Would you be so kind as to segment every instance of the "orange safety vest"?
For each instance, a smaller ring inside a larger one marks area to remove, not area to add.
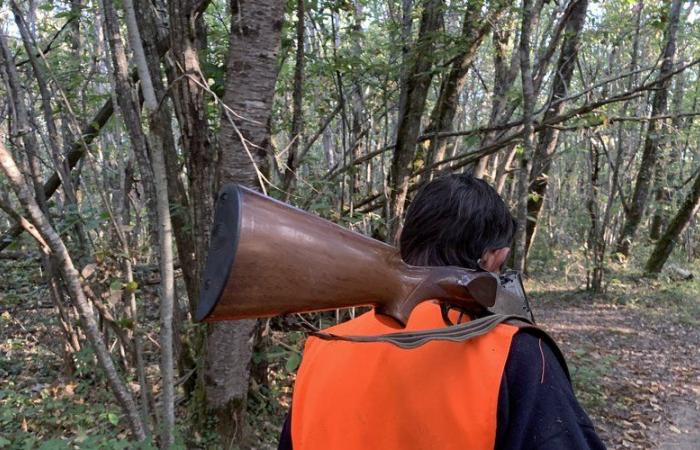
[[[408,450],[493,449],[495,444],[499,390],[512,338],[519,327],[501,323],[487,334],[463,342],[431,341],[414,349],[404,349],[386,342],[361,343],[312,337],[307,340],[293,395],[291,426],[294,450]],[[378,321],[372,311],[353,320],[325,330],[336,335],[373,335],[397,332]],[[412,331],[444,327],[439,305],[424,301],[411,315],[405,330]]]

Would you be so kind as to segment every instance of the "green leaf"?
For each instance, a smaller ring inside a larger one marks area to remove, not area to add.
[[[111,291],[118,291],[122,289],[124,287],[123,283],[119,280],[116,280],[111,282],[109,287]]]
[[[132,330],[134,329],[134,321],[131,319],[125,318],[117,321],[117,325],[121,328]]]
[[[301,361],[301,357],[299,353],[290,353],[288,360],[287,358],[286,367],[287,371],[291,372],[295,371],[298,367]]]
[[[131,281],[124,286],[128,293],[132,293],[137,291],[138,287],[139,287],[137,282],[135,281]]]
[[[39,450],[59,450],[70,449],[70,446],[64,441],[60,439],[52,439],[47,441],[43,442],[39,448]]]
[[[119,422],[119,415],[113,412],[108,412],[106,415],[107,419],[111,424],[116,426]]]

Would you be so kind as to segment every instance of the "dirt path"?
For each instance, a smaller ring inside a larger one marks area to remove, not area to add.
[[[555,337],[568,359],[578,396],[586,406],[598,430],[609,448],[700,450],[700,327],[655,305],[618,305],[608,302],[569,300],[553,295],[552,299],[536,302],[534,308],[541,325]]]

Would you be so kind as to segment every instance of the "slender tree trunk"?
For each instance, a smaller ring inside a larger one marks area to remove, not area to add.
[[[686,227],[689,222],[695,215],[700,205],[700,174],[698,174],[690,191],[687,195],[681,207],[670,223],[669,226],[658,241],[654,249],[645,266],[645,271],[650,274],[658,274],[662,269],[675,247],[680,235]]]
[[[502,121],[502,117],[508,102],[507,92],[512,86],[517,76],[519,67],[518,53],[517,49],[512,52],[509,62],[507,59],[507,48],[514,30],[510,29],[512,21],[504,20],[499,25],[494,27],[492,41],[493,47],[494,83],[488,127],[493,127]],[[496,169],[493,181],[499,194],[503,194],[503,189],[516,153],[516,145],[511,145],[506,151]],[[481,146],[489,145],[494,142],[497,136],[497,132],[489,132],[482,137]]]
[[[407,196],[415,153],[417,139],[420,132],[420,122],[425,106],[426,99],[433,75],[431,69],[433,64],[436,34],[442,24],[444,4],[442,0],[424,0],[418,39],[412,51],[410,60],[412,61],[405,80],[405,85],[401,87],[405,95],[405,109],[400,112],[396,135],[396,143],[392,160],[391,171],[391,191],[390,212],[392,222],[390,228],[392,237],[396,235],[399,228]]]
[[[672,187],[675,180],[679,175],[674,169],[673,162],[681,160],[680,141],[672,145],[666,145],[668,139],[660,143],[661,153],[655,172],[655,207],[651,222],[649,235],[650,239],[655,240],[659,239],[663,230],[668,225],[669,211],[673,198],[673,192]],[[683,100],[685,92],[684,73],[676,75],[673,99],[673,114],[682,113]],[[670,127],[666,126],[664,135],[668,136],[680,130],[682,126],[682,120],[676,114],[670,121]],[[669,121],[664,121],[668,125]]]
[[[565,102],[561,100],[567,96],[577,58],[581,31],[585,21],[588,4],[588,0],[575,0],[576,4],[571,8],[569,19],[564,29],[564,39],[561,46],[560,54],[555,73],[548,107],[543,118],[545,122],[559,115],[563,110]],[[559,133],[558,129],[551,127],[546,129],[541,133],[533,156],[532,171],[529,178],[529,190],[527,212],[527,227],[526,248],[526,256],[532,244],[537,227],[537,220],[544,204],[552,158],[557,148]]]
[[[105,32],[109,43],[117,100],[137,161],[146,198],[147,208],[146,215],[149,219],[149,230],[153,240],[157,240],[155,213],[156,209],[155,190],[153,183],[153,174],[150,162],[150,152],[146,136],[141,126],[140,109],[140,104],[137,99],[135,90],[129,77],[127,58],[121,36],[117,15],[111,0],[102,0]]]
[[[518,177],[518,188],[517,209],[518,229],[516,230],[513,259],[515,269],[521,271],[525,270],[526,257],[527,253],[526,238],[528,187],[528,179],[531,168],[531,160],[534,150],[534,138],[533,115],[535,101],[531,63],[531,40],[533,17],[533,8],[531,0],[522,0],[522,19],[519,50],[520,59],[523,102],[523,146],[520,158],[520,167]]]
[[[351,157],[354,161],[361,157],[366,151],[363,142],[363,135],[369,134],[367,127],[363,132],[363,124],[365,117],[363,110],[364,101],[363,96],[363,84],[360,78],[355,74],[351,74],[352,84],[353,88],[350,94],[351,114],[351,124],[350,128],[352,148],[351,149]],[[352,39],[352,56],[356,58],[362,58],[362,53],[361,43],[364,37],[362,27],[363,9],[363,2],[359,0],[355,0],[355,6]],[[361,175],[361,170],[351,171],[351,183],[349,192],[350,202],[350,214],[352,215],[354,211],[354,197],[356,193],[360,191]],[[368,189],[371,189],[370,176],[366,181]],[[369,169],[371,164],[368,163],[367,168]]]
[[[590,188],[589,197],[586,202],[586,208],[588,211],[590,219],[590,224],[587,242],[587,248],[590,264],[588,271],[588,287],[594,292],[599,292],[602,286],[603,274],[602,268],[599,264],[600,248],[601,247],[599,243],[602,239],[600,227],[600,212],[598,204],[598,198],[600,171],[600,150],[595,142],[589,138],[590,184]]]
[[[284,169],[283,186],[287,200],[289,200],[296,175],[296,170],[300,161],[297,161],[299,144],[302,139],[303,125],[304,127],[303,106],[304,68],[305,57],[304,53],[305,37],[305,17],[304,0],[298,0],[296,13],[297,17],[296,32],[296,62],[294,72],[293,105],[291,138],[286,166]]]
[[[198,302],[198,292],[207,253],[213,209],[213,204],[216,179],[215,173],[216,151],[211,142],[205,97],[206,80],[203,79],[199,56],[199,52],[202,45],[200,30],[203,25],[202,14],[208,3],[195,0],[173,0],[168,2],[168,13],[170,28],[170,45],[173,58],[173,67],[169,74],[169,80],[172,86],[172,99],[180,131],[180,141],[187,163],[189,202],[192,206],[191,226],[186,226],[182,217],[178,217],[173,221],[176,226],[184,225],[179,231],[178,245],[184,245],[183,239],[186,235],[191,244],[183,248],[192,263],[188,292],[190,312],[193,313]],[[171,168],[172,175],[175,156],[168,152],[166,160]],[[183,229],[190,229],[189,233],[185,233]],[[174,193],[181,192],[177,188]]]
[[[658,154],[660,136],[659,129],[661,125],[660,121],[654,120],[649,122],[645,139],[640,167],[636,180],[633,197],[629,207],[625,212],[625,223],[617,242],[617,252],[625,257],[630,255],[631,245],[646,208]],[[666,114],[668,91],[670,83],[669,75],[673,70],[674,59],[676,48],[676,37],[682,4],[682,0],[673,0],[670,9],[665,36],[665,46],[662,56],[662,62],[659,74],[661,81],[653,94],[651,117]]]
[[[145,54],[134,8],[133,0],[123,0],[129,37],[141,84],[141,89],[144,99],[144,105],[149,118],[150,132],[148,136],[151,152],[151,161],[154,177],[153,182],[156,194],[158,242],[159,246],[160,302],[160,342],[161,358],[160,365],[162,384],[162,412],[160,447],[169,450],[174,444],[174,429],[175,423],[174,400],[173,326],[174,293],[173,248],[172,228],[169,205],[168,186],[162,136],[162,131],[156,131],[162,125],[158,113],[159,100],[156,95]]]
[[[165,98],[167,93],[162,78],[160,56],[168,46],[167,33],[158,31],[166,29],[165,18],[155,13],[155,9],[150,0],[140,0],[133,6],[141,13],[136,15],[156,99],[160,98],[154,125],[151,131],[160,135],[158,140],[162,143],[167,173],[167,187],[171,208],[171,218],[178,258],[182,272],[188,300],[192,302],[197,298],[200,280],[195,278],[196,268],[195,253],[190,205],[182,178],[182,171],[179,164],[179,156],[172,129],[172,108]],[[193,336],[196,345],[198,333],[185,333],[181,326],[185,313],[181,310],[176,296],[174,300],[173,345],[179,376],[187,378],[183,385],[185,397],[189,398],[196,386],[197,377],[191,375],[196,368],[196,356],[191,344]]]
[[[484,38],[490,31],[494,22],[498,21],[506,8],[507,2],[498,0],[490,2],[488,11],[482,18],[483,0],[469,0],[463,20],[460,46],[464,48],[455,58],[451,65],[449,72],[443,80],[437,101],[430,115],[430,122],[423,133],[428,136],[432,133],[447,132],[452,130],[459,97],[464,88],[469,68],[475,59],[479,48]],[[437,136],[430,141],[430,149],[427,160],[431,164],[443,160],[449,139]]]

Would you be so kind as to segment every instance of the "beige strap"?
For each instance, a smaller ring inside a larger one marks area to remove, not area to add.
[[[404,349],[412,349],[423,345],[428,342],[437,340],[442,341],[462,342],[486,334],[500,324],[506,321],[516,321],[527,326],[532,326],[532,322],[520,316],[512,315],[494,314],[470,321],[465,323],[447,327],[417,331],[401,332],[369,336],[344,336],[323,332],[312,333],[313,336],[326,340],[338,340],[362,343],[384,342],[392,344]]]

